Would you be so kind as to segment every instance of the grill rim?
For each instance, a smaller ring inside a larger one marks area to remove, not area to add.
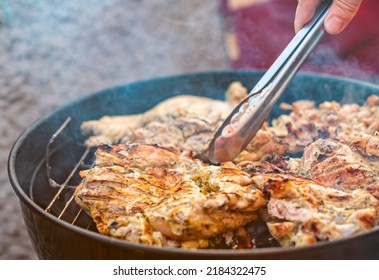
[[[311,252],[318,249],[335,247],[350,242],[358,242],[363,237],[372,237],[379,234],[379,226],[364,233],[334,241],[322,241],[310,246],[285,248],[281,247],[245,249],[240,250],[224,249],[206,249],[190,250],[178,248],[157,247],[132,243],[107,236],[73,225],[47,212],[37,204],[25,193],[20,184],[16,172],[16,161],[18,153],[22,152],[24,143],[31,132],[42,123],[49,120],[53,116],[59,112],[64,111],[69,107],[80,103],[94,95],[98,95],[102,94],[106,91],[115,90],[126,85],[140,84],[146,82],[152,82],[148,80],[137,81],[104,89],[77,99],[55,109],[31,123],[19,136],[14,143],[9,154],[7,167],[8,169],[8,176],[13,189],[22,203],[35,213],[54,224],[81,235],[104,243],[108,243],[132,250],[138,250],[151,251],[157,253],[169,253],[202,258],[211,255],[217,255],[220,257],[235,257],[240,258],[248,256],[255,257],[277,255],[277,256],[289,254],[296,252]],[[205,71],[154,78],[155,81],[189,77],[194,76],[201,76],[206,78],[207,75],[221,75],[256,74],[263,74],[263,71],[255,70],[241,70],[237,71],[229,70],[220,70],[218,71]],[[379,92],[379,86],[369,82],[344,77],[306,72],[298,72],[298,76],[318,78],[323,79],[334,80],[371,88]]]

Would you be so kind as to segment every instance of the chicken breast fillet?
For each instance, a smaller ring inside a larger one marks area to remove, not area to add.
[[[154,145],[144,145],[140,144],[122,145],[111,146],[105,145],[100,146],[96,153],[96,165],[91,169],[81,172],[83,180],[76,190],[75,195],[76,202],[84,208],[93,218],[100,233],[126,240],[131,242],[161,246],[165,244],[180,244],[184,247],[205,247],[209,245],[208,239],[238,228],[257,218],[256,210],[263,206],[266,202],[261,191],[254,187],[249,176],[230,163],[219,166],[209,166],[185,154],[180,154],[178,150],[165,148]]]
[[[329,139],[320,139],[310,145],[305,149],[303,157],[303,169],[306,174],[314,180],[321,182],[327,186],[346,191],[353,191],[359,189],[365,190],[377,198],[379,198],[379,175],[378,162],[377,158],[362,155],[362,151],[373,151],[369,146],[366,150],[362,145],[365,143],[367,144],[371,142],[364,142],[360,144],[361,153],[352,147]],[[355,145],[358,146],[359,142],[355,142]]]
[[[366,191],[359,189],[348,192],[334,189],[313,180],[287,173],[280,169],[265,162],[259,164],[244,162],[240,168],[251,174],[253,182],[261,189],[268,201],[267,208],[261,211],[261,214],[266,221],[271,234],[283,246],[300,246],[312,244],[324,240],[335,240],[365,232],[377,225],[379,204],[377,200]]]
[[[232,109],[231,104],[225,102],[203,97],[182,95],[165,100],[143,114],[127,116],[105,116],[99,120],[95,120],[84,122],[81,127],[83,134],[94,134],[86,140],[86,145],[91,146],[97,146],[104,143],[108,144],[129,143],[139,142],[153,144],[153,143],[163,145],[167,147],[174,147],[181,148],[185,143],[187,139],[198,133],[211,131],[211,133],[217,128]],[[211,137],[209,133],[206,138],[205,142]]]
[[[231,163],[220,166],[199,166],[194,169],[177,184],[179,188],[172,196],[162,199],[159,204],[146,210],[145,213],[151,223],[152,227],[173,239],[178,240],[189,240],[212,237],[224,232],[236,229],[256,219],[256,215],[255,211],[266,203],[260,191],[253,187],[251,179]]]

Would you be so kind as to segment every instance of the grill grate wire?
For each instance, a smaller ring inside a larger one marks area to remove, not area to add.
[[[72,119],[68,117],[51,137],[47,145],[45,154],[36,167],[31,178],[29,193],[30,198],[34,201],[36,200],[34,193],[37,175],[45,165],[49,187],[57,190],[55,194],[43,210],[55,216],[59,219],[67,222],[73,225],[76,225],[86,229],[94,229],[94,223],[85,212],[83,209],[74,203],[74,194],[76,186],[68,185],[73,176],[78,173],[80,168],[88,168],[93,167],[94,161],[86,164],[86,160],[90,154],[90,147],[85,147],[84,151],[71,170],[61,185],[52,178],[51,169],[52,171],[51,157],[64,146],[68,143],[73,141],[72,139],[66,140],[60,144],[53,148],[52,147],[53,144],[61,134],[69,125]],[[51,211],[53,206],[59,202],[64,203],[64,207],[56,213]],[[69,197],[62,195],[64,191],[68,191]],[[81,216],[84,218],[85,222],[79,222]],[[70,214],[64,215],[70,211]],[[78,144],[82,146],[84,144]]]

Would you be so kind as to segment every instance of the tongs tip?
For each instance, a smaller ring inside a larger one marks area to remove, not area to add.
[[[234,160],[242,150],[244,145],[244,141],[239,137],[238,137],[237,133],[230,124],[223,128],[223,129],[218,137],[214,137],[209,147],[208,153],[209,155],[209,160],[213,163],[217,164],[218,163]]]

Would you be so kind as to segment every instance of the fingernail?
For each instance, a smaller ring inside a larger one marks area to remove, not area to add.
[[[344,26],[344,22],[341,18],[336,16],[332,16],[332,17],[326,20],[325,24],[325,28],[328,33],[332,34],[336,34],[341,32]]]

